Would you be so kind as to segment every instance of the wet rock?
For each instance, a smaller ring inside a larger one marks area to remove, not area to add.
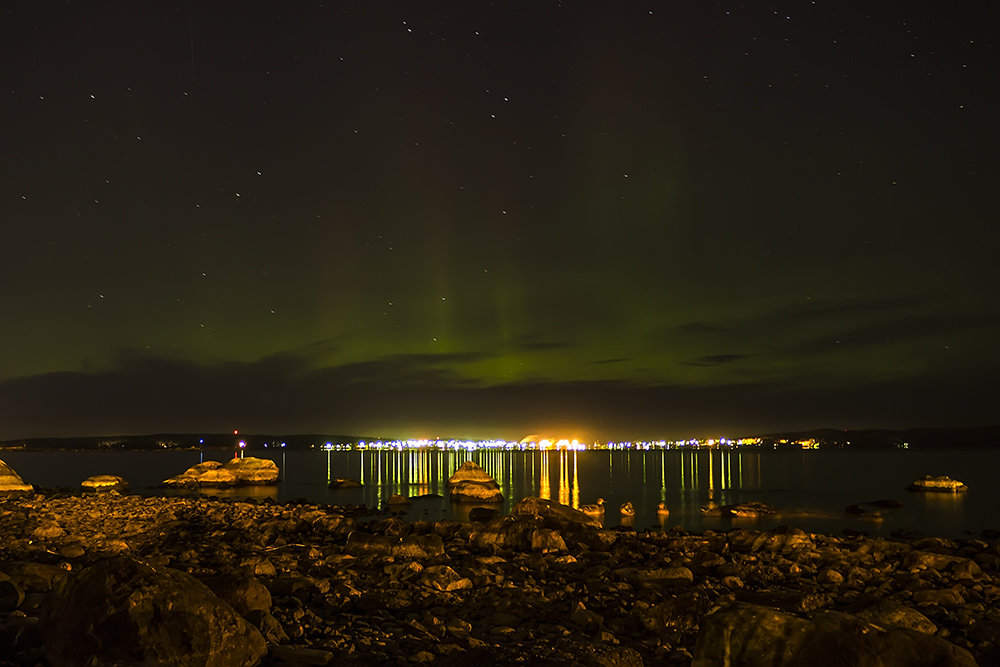
[[[910,491],[926,492],[960,493],[969,491],[968,486],[961,482],[953,479],[947,476],[934,476],[928,475],[923,478],[916,480],[906,489]]]
[[[44,540],[56,538],[63,536],[66,532],[60,524],[54,520],[44,520],[32,532],[32,536],[37,539]]]
[[[602,522],[576,509],[551,500],[537,497],[525,497],[513,506],[510,513],[510,517],[538,517],[553,527],[576,525],[602,528]]]
[[[693,667],[719,667],[738,664],[747,667],[781,667],[794,665],[876,667],[973,667],[977,663],[968,651],[940,638],[901,628],[882,628],[847,614],[829,611],[819,612],[810,620],[764,607],[738,605],[705,617],[695,648]]]
[[[915,604],[919,606],[930,605],[936,605],[946,608],[958,608],[965,604],[965,599],[960,589],[956,588],[947,588],[943,589],[921,590],[913,593],[912,599]]]
[[[754,518],[776,514],[777,510],[774,506],[757,501],[751,501],[732,505],[723,506],[720,508],[722,516],[727,516],[741,518]]]
[[[859,619],[882,626],[891,626],[905,628],[926,634],[932,635],[936,633],[938,629],[936,625],[925,616],[916,610],[912,608],[891,600],[885,600],[859,611],[856,615]]]
[[[87,478],[81,484],[82,491],[101,492],[109,492],[113,491],[121,493],[125,493],[129,490],[129,485],[122,477],[115,475],[95,475]]]
[[[41,611],[41,624],[45,656],[52,664],[67,665],[103,664],[250,665],[258,663],[265,655],[265,643],[261,634],[199,581],[185,573],[168,568],[154,568],[126,557],[118,557],[101,562],[68,579],[48,597]]]
[[[533,531],[531,537],[531,549],[545,553],[559,552],[560,553],[568,551],[565,541],[557,530],[542,528]]]
[[[34,494],[34,487],[25,483],[22,479],[9,465],[0,460],[0,497],[11,497],[29,495]]]
[[[450,567],[445,565],[439,565],[425,568],[421,573],[419,579],[420,583],[429,588],[444,592],[450,592],[474,588],[471,580],[460,575]]]
[[[447,485],[453,501],[464,502],[497,503],[503,500],[498,484],[489,474],[473,461],[465,461],[448,480]]]
[[[437,535],[424,535],[400,537],[388,535],[374,535],[357,530],[349,534],[347,541],[346,549],[349,554],[356,556],[396,557],[414,559],[427,559],[443,556],[445,552],[443,540]]]
[[[25,599],[25,593],[22,587],[5,573],[0,572],[0,612],[10,612],[20,607]]]
[[[238,613],[245,617],[252,611],[270,611],[272,603],[270,591],[256,577],[233,574],[204,578],[202,582],[220,598],[228,604]]]
[[[334,489],[347,489],[362,488],[363,484],[358,480],[350,478],[338,478],[332,480],[329,484],[329,488]]]

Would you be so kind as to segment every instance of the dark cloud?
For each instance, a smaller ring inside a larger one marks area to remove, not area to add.
[[[950,335],[962,339],[977,330],[997,327],[1000,323],[1000,314],[994,313],[965,314],[961,318],[948,313],[929,313],[912,315],[833,328],[821,337],[802,340],[788,345],[784,351],[802,355],[815,355],[837,348],[849,348],[885,344],[893,344],[911,340],[931,337],[941,339]]]
[[[518,351],[535,352],[565,349],[571,349],[576,347],[577,343],[566,341],[556,341],[548,340],[541,336],[534,334],[524,334],[512,340],[508,343],[508,347],[512,350]]]
[[[696,360],[682,362],[683,364],[691,366],[716,366],[728,364],[748,358],[753,355],[739,354],[717,354],[698,357]]]
[[[7,437],[165,432],[223,432],[233,428],[270,433],[333,432],[391,436],[430,435],[519,437],[525,433],[556,428],[579,429],[596,438],[676,437],[694,434],[744,433],[800,427],[832,426],[837,427],[939,425],[987,423],[994,414],[989,388],[979,376],[931,375],[919,379],[861,383],[847,390],[819,381],[796,386],[766,383],[689,386],[614,381],[564,382],[539,381],[489,385],[473,382],[438,366],[433,355],[406,355],[324,369],[309,369],[294,361],[271,358],[262,362],[209,365],[134,355],[121,367],[93,373],[54,373],[0,382],[0,415]],[[716,362],[741,355],[710,355]],[[480,358],[475,355],[456,355],[464,360]]]

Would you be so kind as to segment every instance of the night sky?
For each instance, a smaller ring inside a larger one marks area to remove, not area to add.
[[[8,2],[0,21],[3,93],[0,192],[0,438],[149,432],[262,432],[519,438],[538,431],[599,439],[735,435],[807,427],[973,426],[997,422],[1000,308],[997,260],[1000,133],[996,3],[817,2],[189,3]]]

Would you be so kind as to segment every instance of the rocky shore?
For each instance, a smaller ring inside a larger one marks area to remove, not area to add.
[[[536,497],[520,501],[509,515],[474,523],[411,521],[358,508],[183,497],[149,497],[111,494],[39,493],[0,501],[0,665],[175,664],[179,665],[468,664],[635,665],[952,665],[1000,665],[1000,547],[996,535],[957,541],[935,538],[906,541],[808,534],[796,529],[711,531],[603,529],[578,511]]]

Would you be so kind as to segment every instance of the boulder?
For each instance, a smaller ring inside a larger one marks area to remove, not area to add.
[[[228,574],[204,579],[203,582],[221,599],[227,603],[238,613],[246,618],[251,612],[258,611],[270,612],[272,604],[271,592],[256,577],[249,575]]]
[[[164,480],[161,485],[168,488],[177,488],[196,489],[201,487],[212,488],[228,488],[242,486],[272,485],[277,483],[279,471],[277,465],[271,460],[252,457],[232,459],[224,464],[217,461],[207,461],[197,464],[181,474]]]
[[[498,484],[489,474],[473,461],[465,461],[449,479],[447,484],[453,500],[463,502],[496,503],[504,500]]]
[[[109,492],[113,491],[123,493],[128,491],[129,485],[122,477],[114,475],[94,475],[84,480],[81,484],[82,491],[99,492]]]
[[[0,496],[14,496],[32,494],[34,491],[33,486],[25,483],[19,475],[9,466],[4,462],[0,460]]]
[[[346,545],[346,552],[357,557],[369,556],[402,558],[409,559],[423,559],[439,557],[445,554],[444,543],[441,537],[436,535],[414,535],[402,537],[387,535],[374,535],[356,529],[348,535]]]
[[[525,497],[513,506],[510,513],[511,517],[530,516],[536,516],[541,518],[546,524],[550,524],[554,527],[562,527],[573,524],[601,528],[602,524],[599,520],[576,509],[551,500],[537,497]]]
[[[50,663],[69,666],[99,664],[151,664],[224,666],[234,664],[257,665],[266,654],[265,641],[261,633],[191,575],[166,567],[154,567],[127,557],[115,557],[95,564],[75,576],[67,577],[46,599],[40,611],[44,655]]]
[[[279,470],[277,465],[273,460],[254,457],[233,458],[224,464],[224,468],[230,471],[235,475],[238,485],[273,485],[277,483],[279,475]]]
[[[235,474],[230,470],[223,468],[209,470],[201,473],[196,480],[199,487],[210,488],[231,488],[238,485],[238,480]]]
[[[968,486],[961,482],[953,479],[947,476],[932,476],[928,475],[921,479],[916,480],[906,488],[910,491],[925,492],[959,493],[969,491]]]
[[[564,540],[558,531],[553,529],[542,528],[534,530],[531,536],[531,549],[545,553],[557,552],[564,553],[568,550]]]
[[[223,463],[209,460],[195,465],[191,467],[183,473],[164,480],[161,485],[168,488],[198,488],[199,484],[199,477],[204,473],[216,470],[222,467]]]
[[[905,628],[927,634],[932,635],[936,633],[938,629],[936,625],[924,615],[911,608],[891,600],[882,600],[877,603],[858,612],[856,616],[862,620],[884,627],[891,626]]]
[[[334,489],[347,489],[362,488],[363,484],[358,480],[350,478],[335,478],[329,484],[329,488]]]
[[[830,667],[844,665],[860,667],[972,667],[977,663],[967,650],[938,637],[903,628],[873,625],[849,614],[831,611],[819,611],[810,619],[782,612],[771,608],[751,605],[737,605],[705,617],[695,647],[692,667],[719,667],[731,665],[746,667],[790,667],[795,666]]]
[[[758,501],[750,501],[748,502],[724,506],[720,508],[723,516],[727,516],[739,518],[755,518],[763,516],[768,516],[776,514],[777,510],[774,506]]]
[[[464,590],[473,588],[473,584],[471,580],[460,575],[450,567],[446,565],[437,565],[423,569],[419,577],[419,583],[429,588],[443,592],[451,592],[459,590]]]

